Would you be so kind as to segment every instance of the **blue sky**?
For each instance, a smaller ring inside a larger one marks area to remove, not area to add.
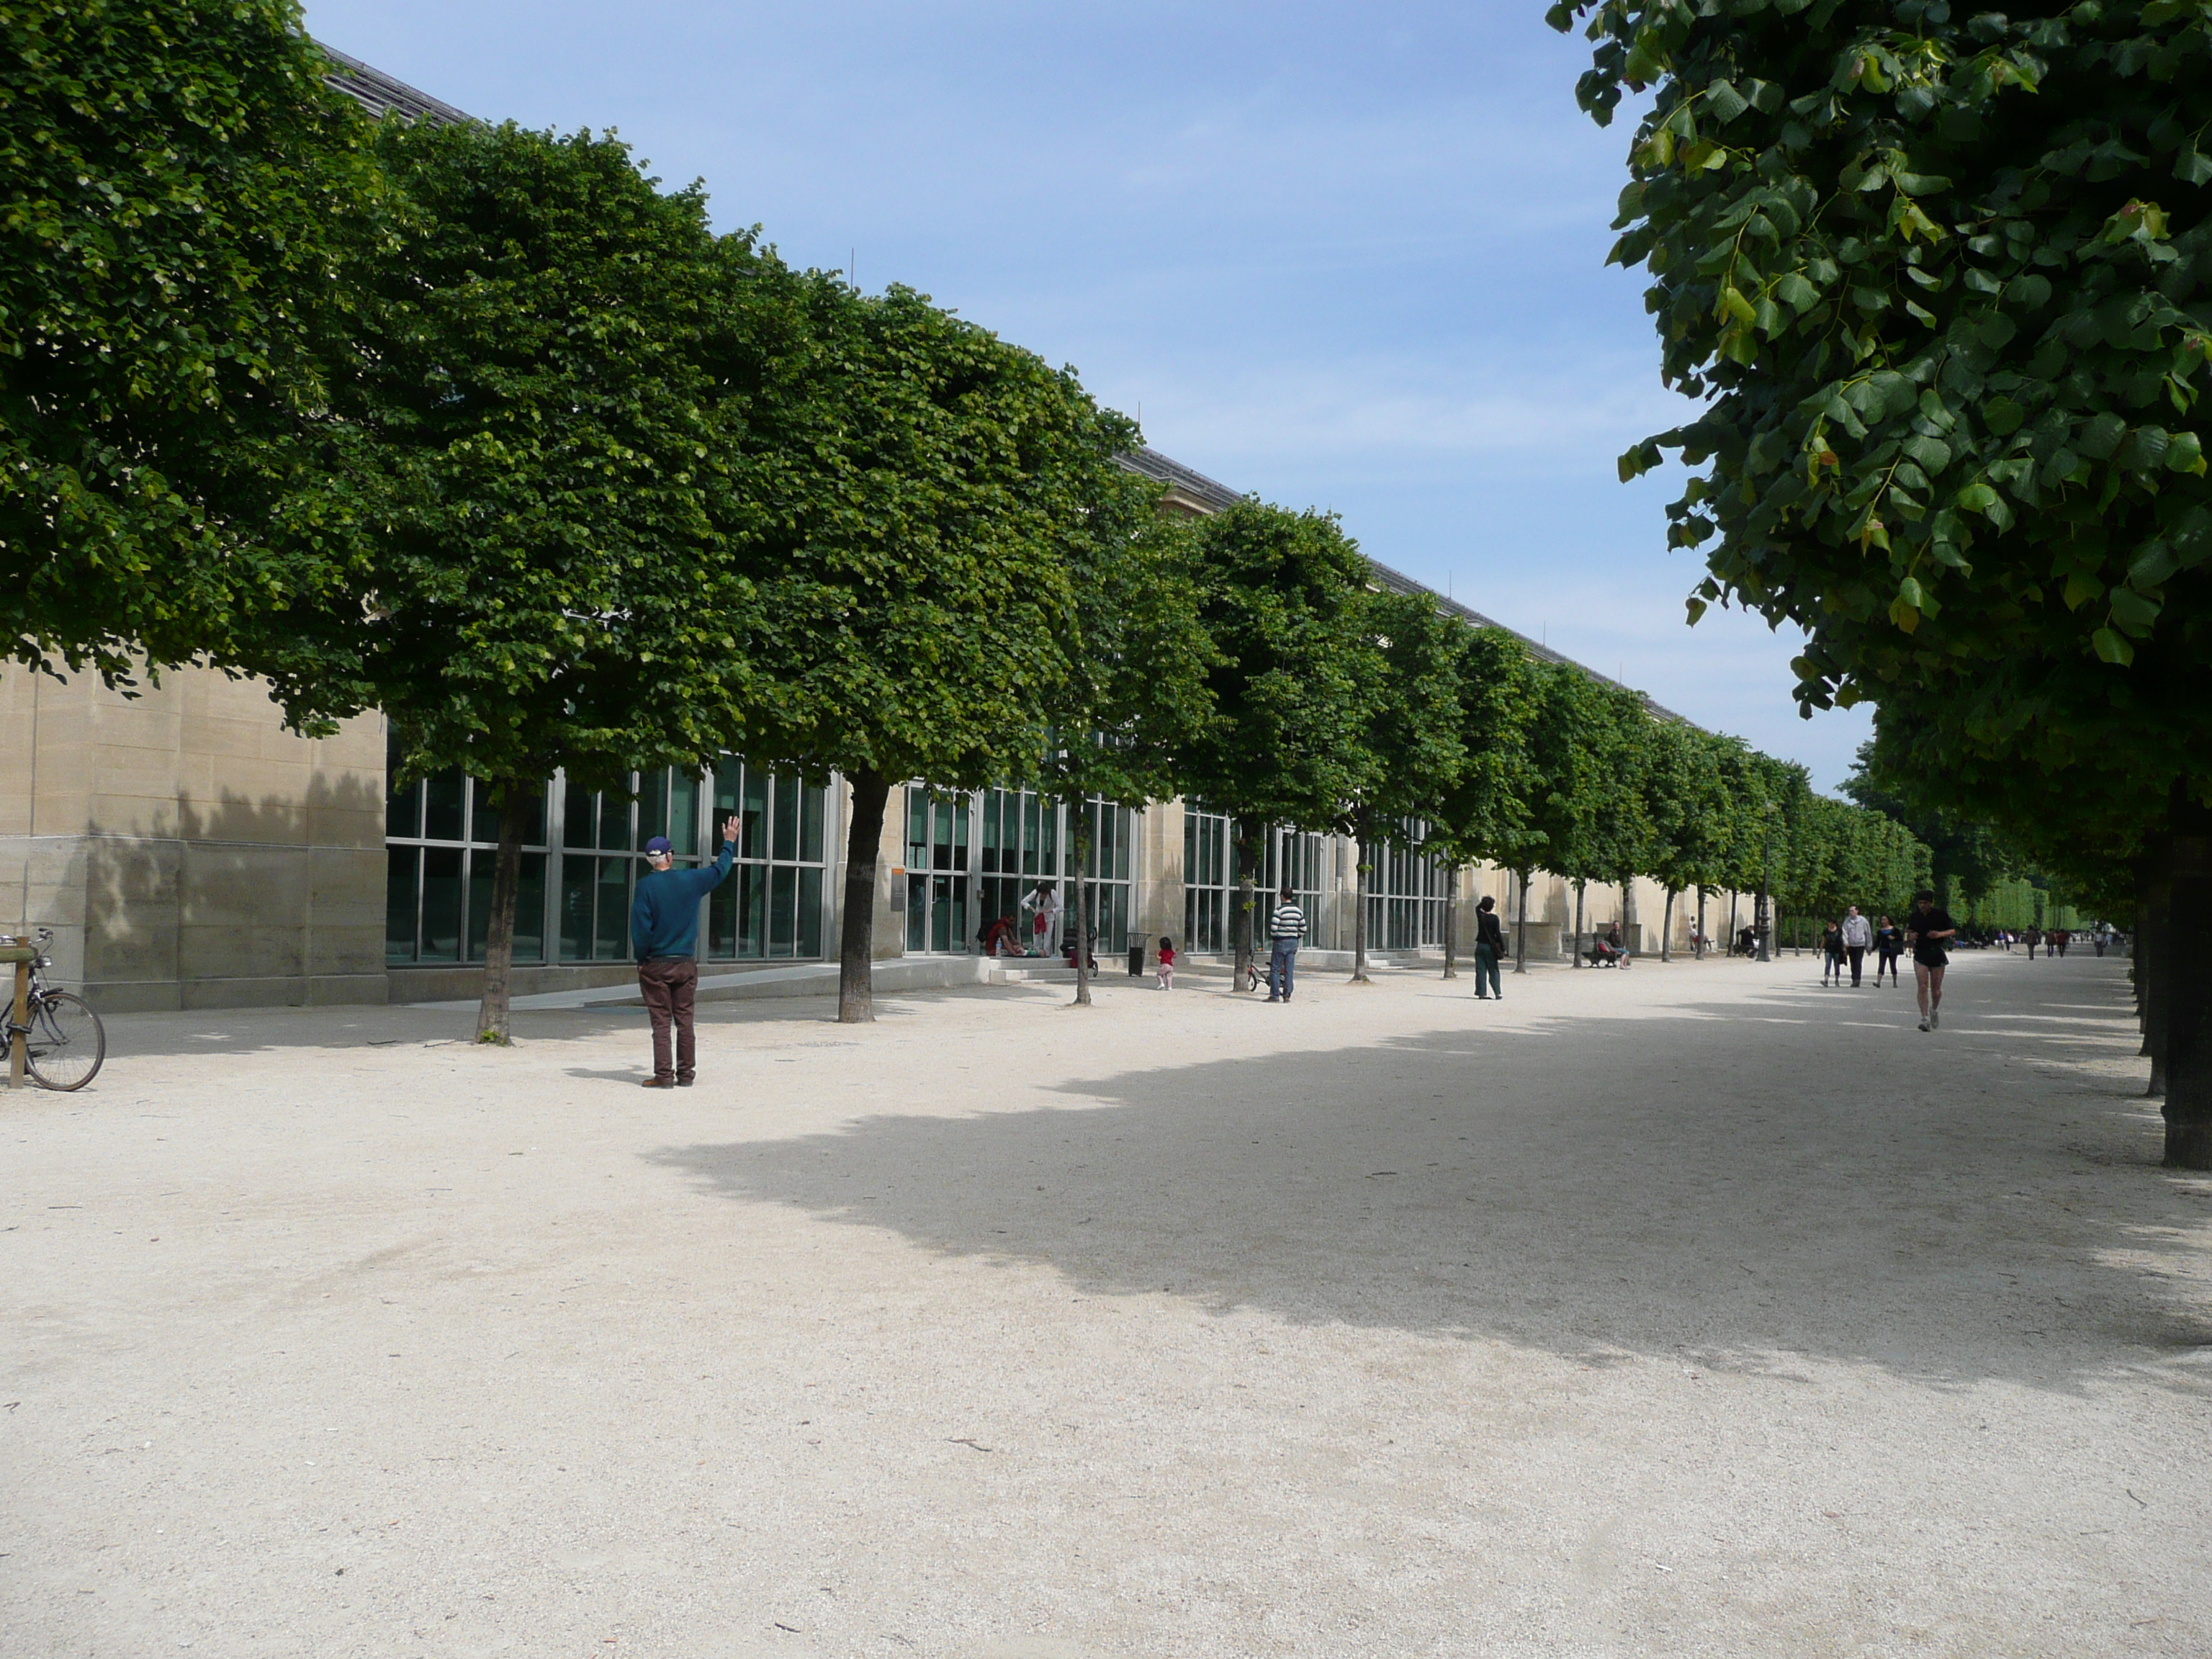
[[[1657,348],[1635,275],[1603,266],[1628,135],[1593,126],[1572,101],[1585,44],[1545,28],[1536,0],[1430,5],[871,3],[574,3],[573,0],[311,0],[307,20],[316,36],[475,114],[539,126],[617,128],[671,185],[704,179],[721,228],[756,223],[796,264],[853,267],[864,288],[901,281],[1082,374],[1100,398],[1140,417],[1152,445],[1240,491],[1336,511],[1370,555],[1636,686],[1688,717],[1805,763],[1832,788],[1868,730],[1863,710],[1799,720],[1788,692],[1797,636],[1730,611],[1686,628],[1681,601],[1703,566],[1664,547],[1664,511],[1680,474],[1619,484],[1616,454],[1686,410],[1656,380]]]

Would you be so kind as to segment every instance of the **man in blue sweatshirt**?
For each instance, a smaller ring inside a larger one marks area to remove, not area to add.
[[[645,848],[650,872],[638,880],[632,908],[630,929],[641,993],[652,1024],[655,1071],[644,1086],[660,1089],[694,1084],[696,1051],[694,1013],[697,972],[696,957],[701,902],[729,875],[742,823],[734,815],[725,822],[720,854],[711,866],[678,871],[673,867],[672,845],[666,836],[652,836]],[[672,1067],[671,1024],[675,1027],[675,1061]]]

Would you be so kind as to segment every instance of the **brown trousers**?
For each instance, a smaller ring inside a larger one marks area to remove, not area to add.
[[[652,1025],[655,1077],[664,1082],[672,1078],[687,1081],[695,1076],[696,1048],[694,1012],[698,971],[696,959],[660,957],[639,964],[639,982]],[[675,1064],[671,1066],[671,1023],[675,1030]]]

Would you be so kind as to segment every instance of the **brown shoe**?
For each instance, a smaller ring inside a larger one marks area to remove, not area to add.
[[[641,1085],[647,1088],[658,1088],[664,1089],[676,1086],[674,1080],[655,1077],[644,1079]]]

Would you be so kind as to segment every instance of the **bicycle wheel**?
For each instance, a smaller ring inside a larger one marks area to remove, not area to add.
[[[26,1057],[27,1071],[44,1088],[69,1092],[82,1088],[96,1075],[104,1060],[104,1030],[97,1015],[80,997],[65,992],[50,992],[42,996],[30,1012]]]

